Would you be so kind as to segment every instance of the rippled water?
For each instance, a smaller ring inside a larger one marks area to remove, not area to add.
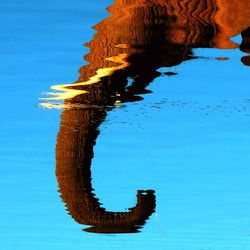
[[[221,249],[250,250],[250,184],[249,180],[250,116],[249,68],[250,36],[249,1],[243,1],[147,1],[95,1],[22,1],[1,2],[1,64],[0,173],[1,220],[0,225],[0,247],[5,250],[22,249],[167,249],[180,250]],[[109,12],[104,9],[110,5]]]

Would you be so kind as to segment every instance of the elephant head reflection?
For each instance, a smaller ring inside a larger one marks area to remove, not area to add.
[[[49,100],[64,100],[64,110],[61,117],[60,130],[58,134],[56,150],[56,174],[61,195],[69,213],[78,223],[92,226],[85,231],[104,233],[122,233],[137,232],[154,211],[155,207],[155,196],[153,190],[137,191],[137,204],[127,212],[110,212],[103,209],[94,194],[91,182],[91,161],[93,157],[93,149],[99,133],[98,128],[105,118],[107,112],[115,107],[115,103],[138,101],[142,99],[142,94],[151,93],[145,88],[161,74],[156,70],[162,67],[170,67],[180,64],[184,61],[197,58],[192,53],[192,48],[219,48],[228,49],[240,47],[229,38],[242,33],[243,40],[240,49],[246,53],[250,51],[250,33],[248,28],[250,24],[250,0],[181,0],[115,0],[113,5],[108,8],[110,16],[93,27],[97,31],[92,41],[85,45],[90,48],[89,54],[84,58],[90,63],[80,68],[80,76],[76,83],[52,86],[52,89],[59,91]],[[242,61],[245,65],[249,65],[249,56],[243,56]],[[50,103],[44,103],[49,107]],[[171,71],[166,73],[171,75]]]

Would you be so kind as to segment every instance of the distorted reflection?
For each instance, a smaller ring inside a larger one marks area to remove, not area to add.
[[[242,44],[240,46],[240,50],[243,52],[250,54],[250,27],[248,28],[243,31],[242,30],[241,36],[242,34]],[[250,55],[246,55],[248,56],[243,56],[241,59],[242,63],[247,66],[250,66]]]
[[[137,205],[127,212],[109,212],[102,208],[94,194],[91,184],[91,161],[93,157],[93,149],[99,133],[98,128],[105,118],[107,112],[114,108],[116,103],[137,101],[142,100],[142,94],[151,93],[146,88],[151,82],[161,74],[157,70],[162,67],[169,67],[180,64],[184,61],[197,58],[193,55],[192,48],[212,48],[231,49],[240,47],[240,50],[246,53],[250,53],[250,21],[249,17],[250,1],[237,0],[185,0],[181,1],[175,0],[140,0],[136,1],[128,0],[115,0],[113,5],[107,9],[111,16],[94,26],[96,33],[92,41],[85,45],[90,48],[89,54],[84,58],[90,63],[80,68],[80,77],[75,83],[53,86],[52,89],[57,90],[43,104],[46,108],[54,107],[53,101],[58,100],[64,101],[61,107],[65,108],[62,114],[56,149],[56,174],[62,198],[71,216],[79,223],[93,226],[85,231],[104,233],[114,233],[137,232],[154,211],[155,207],[155,197],[153,191],[137,191]],[[229,38],[242,33],[242,42],[240,46]],[[249,65],[249,56],[243,56],[241,60],[245,65]],[[171,77],[177,73],[169,71],[164,74]]]
[[[148,217],[154,212],[155,206],[155,198],[154,191],[150,190],[142,191],[137,191],[137,204],[127,212],[109,212],[102,208],[97,198],[95,197],[91,183],[91,161],[93,157],[93,149],[98,133],[98,127],[107,114],[105,109],[98,109],[90,107],[91,108],[66,110],[62,113],[60,130],[57,138],[56,157],[56,174],[62,199],[65,203],[70,214],[78,223],[94,226],[84,230],[89,232],[108,233],[127,233],[138,232],[139,228],[143,225]]]

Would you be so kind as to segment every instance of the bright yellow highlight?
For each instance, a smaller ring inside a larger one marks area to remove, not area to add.
[[[83,90],[72,89],[78,86],[85,86],[94,84],[100,82],[103,77],[109,76],[114,72],[121,69],[125,68],[129,66],[129,63],[124,60],[128,57],[128,53],[122,53],[117,56],[109,57],[104,60],[106,60],[120,64],[118,66],[103,68],[97,70],[95,75],[91,77],[88,81],[70,84],[55,85],[51,87],[51,89],[57,91],[62,91],[60,92],[52,92],[46,93],[52,97],[45,98],[41,98],[41,100],[52,101],[62,100],[66,100],[71,99],[88,92],[89,91]],[[47,103],[44,103],[40,106],[50,108],[55,105]],[[126,45],[122,45],[123,48]]]

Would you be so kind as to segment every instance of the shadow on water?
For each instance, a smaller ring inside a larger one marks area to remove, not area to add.
[[[197,58],[192,53],[192,48],[210,48],[231,49],[239,47],[242,52],[250,53],[250,21],[249,17],[250,1],[217,0],[165,1],[161,0],[147,1],[115,0],[113,5],[108,8],[110,16],[93,27],[96,33],[92,41],[85,45],[91,49],[85,59],[90,63],[80,68],[80,76],[76,83],[52,86],[52,90],[56,90],[51,98],[47,98],[42,105],[49,108],[54,107],[53,101],[63,100],[63,104],[58,106],[64,108],[61,118],[60,130],[57,137],[56,156],[56,174],[62,199],[65,203],[69,214],[80,224],[91,225],[84,231],[99,233],[126,233],[139,232],[139,230],[154,211],[156,204],[154,190],[137,191],[137,204],[127,212],[110,212],[105,210],[95,196],[91,183],[91,162],[94,155],[93,150],[99,132],[98,128],[105,119],[107,112],[115,108],[116,103],[139,101],[143,99],[142,94],[151,93],[145,88],[161,74],[157,70],[162,67],[169,67],[181,64],[184,61]],[[240,46],[229,39],[229,38],[242,33],[242,42]],[[246,55],[241,58],[243,64],[250,66],[250,57]],[[177,73],[166,70],[165,75],[171,76]]]

